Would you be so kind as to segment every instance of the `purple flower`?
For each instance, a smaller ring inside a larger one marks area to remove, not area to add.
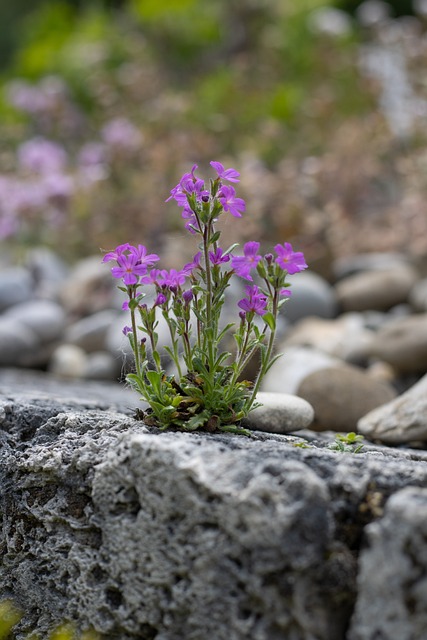
[[[235,217],[242,217],[241,212],[245,211],[246,206],[244,200],[240,198],[236,197],[235,191],[233,187],[227,185],[223,185],[220,190],[218,194],[219,199],[223,207],[224,211],[229,212]]]
[[[108,262],[112,260],[116,260],[117,261],[119,257],[120,256],[127,250],[129,250],[131,245],[129,243],[125,243],[116,247],[116,249],[106,254],[105,255],[102,260],[103,263]]]
[[[188,263],[183,267],[182,271],[189,275],[190,275],[193,270],[201,266],[200,265],[200,264],[202,253],[200,250],[194,257],[192,261],[193,262]]]
[[[134,254],[137,258],[139,263],[144,265],[147,267],[151,267],[156,262],[160,260],[159,256],[156,254],[147,254],[147,250],[145,246],[140,244],[136,247],[130,246],[129,248],[130,252]]]
[[[109,146],[117,149],[132,150],[138,148],[142,141],[142,135],[139,129],[128,120],[125,118],[115,118],[106,124],[101,131],[101,135],[104,142]]]
[[[117,262],[118,266],[111,269],[112,275],[116,278],[122,278],[125,285],[133,285],[138,283],[139,277],[144,275],[147,271],[147,267],[145,264],[141,264],[138,260],[138,256],[133,253],[126,255],[123,253],[117,257]]]
[[[18,161],[21,168],[36,173],[44,175],[51,173],[59,173],[64,169],[67,162],[67,155],[63,147],[53,142],[41,137],[37,137],[29,140],[20,145],[18,149]]]
[[[238,306],[246,313],[250,312],[255,313],[261,316],[267,312],[267,298],[259,289],[256,285],[249,285],[245,287],[247,298],[244,298],[238,302]]]
[[[190,189],[190,184],[199,183],[203,183],[202,184],[204,188],[204,182],[196,178],[195,171],[198,167],[198,165],[194,164],[190,172],[184,174],[177,185],[170,191],[171,195],[167,198],[166,202],[170,201],[171,199],[175,199],[179,206],[184,206],[187,202],[187,197],[186,193]],[[202,186],[199,184],[199,189]]]
[[[188,305],[191,301],[193,298],[193,293],[191,289],[184,291],[182,295],[185,304]]]
[[[224,254],[223,250],[219,247],[214,251],[216,252],[209,252],[209,256],[210,260],[213,265],[218,265],[222,263],[229,262],[230,258],[229,254],[224,255]]]
[[[281,289],[280,294],[280,296],[287,297],[291,297],[292,293],[292,291],[288,289]]]
[[[278,255],[276,262],[285,271],[290,274],[294,274],[307,268],[304,256],[302,252],[294,252],[291,244],[285,242],[284,245],[279,244],[274,247]]]
[[[244,253],[244,256],[232,256],[232,267],[236,274],[244,278],[244,279],[252,281],[253,279],[249,272],[256,267],[258,263],[263,257],[257,253],[260,247],[260,243],[252,241],[245,244],[243,249]]]
[[[239,178],[240,174],[239,172],[232,168],[226,170],[223,165],[219,162],[211,161],[210,165],[214,168],[218,175],[218,177],[224,180],[228,180],[230,182],[239,182]]]
[[[155,307],[156,306],[162,305],[166,302],[167,298],[166,297],[163,293],[159,293],[156,298],[153,306]]]
[[[132,328],[129,326],[124,326],[122,330],[122,333],[126,336],[130,333],[132,332]]]
[[[162,279],[161,285],[162,284],[168,287],[178,287],[185,283],[186,278],[188,274],[182,270],[178,271],[174,269],[170,269],[170,271],[165,270],[161,271]]]

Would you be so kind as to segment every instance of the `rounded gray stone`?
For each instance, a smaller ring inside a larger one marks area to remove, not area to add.
[[[52,301],[46,300],[35,300],[18,304],[7,310],[4,315],[4,318],[9,318],[18,322],[32,330],[38,337],[42,343],[46,343],[58,339],[62,334],[64,330],[65,318],[65,313],[62,307],[58,304]]]
[[[27,301],[33,297],[33,282],[30,274],[27,269],[20,267],[13,267],[0,271],[0,312],[16,304]]]
[[[315,316],[323,318],[334,318],[337,314],[338,306],[334,288],[323,278],[319,275],[313,272],[302,272],[288,278],[291,284],[292,296],[281,308],[281,313],[289,322],[294,323],[303,318],[310,316]]]
[[[281,393],[259,392],[256,399],[263,405],[253,410],[242,422],[242,426],[252,429],[274,433],[290,433],[307,428],[313,422],[314,416],[314,409],[307,401],[294,395]]]

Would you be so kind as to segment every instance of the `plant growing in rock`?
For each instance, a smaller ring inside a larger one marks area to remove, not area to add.
[[[328,449],[339,452],[346,453],[351,453],[356,454],[362,451],[364,445],[360,443],[363,442],[363,436],[354,432],[350,432],[346,434],[336,434],[334,442],[328,445]]]
[[[261,254],[259,242],[247,242],[243,248],[243,255],[235,255],[237,244],[224,249],[220,242],[221,232],[214,228],[218,218],[226,212],[240,219],[246,207],[244,200],[238,197],[231,183],[239,182],[239,173],[234,169],[225,169],[220,162],[210,162],[217,175],[208,185],[196,175],[197,165],[184,175],[172,190],[168,200],[174,199],[181,209],[186,228],[199,242],[199,249],[192,261],[179,270],[159,270],[153,266],[160,260],[158,255],[149,253],[144,245],[123,244],[104,256],[103,261],[116,263],[111,270],[114,277],[123,281],[119,287],[129,297],[122,307],[130,312],[130,325],[123,328],[130,341],[135,359],[135,373],[128,374],[127,380],[151,407],[143,416],[146,421],[163,429],[174,427],[189,431],[198,429],[248,433],[238,425],[257,404],[256,398],[262,379],[277,357],[273,353],[277,319],[280,307],[291,296],[287,276],[307,268],[302,252],[294,252],[290,243],[276,244],[275,253]],[[221,318],[227,290],[234,276],[246,279],[245,295],[237,304],[238,323],[222,323]],[[244,369],[256,353],[260,357],[259,373],[253,383],[241,378]],[[169,332],[169,345],[160,346],[158,332],[159,316],[163,317]],[[235,354],[221,348],[221,342],[229,332],[234,332]],[[176,370],[173,374],[167,374],[164,355],[170,358]],[[145,300],[149,286],[156,292],[150,304]],[[258,284],[252,278],[256,273]]]

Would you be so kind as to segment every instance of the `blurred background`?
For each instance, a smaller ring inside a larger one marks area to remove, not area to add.
[[[248,200],[244,220],[223,220],[231,240],[259,239],[267,247],[278,240],[295,242],[306,254],[311,267],[327,275],[328,265],[342,255],[391,250],[424,254],[427,248],[427,131],[427,0],[365,1],[337,0],[211,0],[18,0],[0,4],[0,244],[3,256],[18,258],[27,247],[46,246],[70,262],[127,241],[146,244],[151,251],[162,251],[177,266],[193,251],[175,204],[163,202],[184,171],[197,162],[201,174],[208,178],[212,158],[240,170],[242,177],[238,195]]]

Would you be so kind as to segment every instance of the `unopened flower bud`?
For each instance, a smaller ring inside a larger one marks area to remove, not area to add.
[[[193,293],[191,289],[184,291],[182,295],[183,295],[184,302],[188,305],[193,298]]]
[[[269,266],[270,265],[271,265],[274,259],[274,258],[273,254],[269,253],[265,254],[264,258]]]

